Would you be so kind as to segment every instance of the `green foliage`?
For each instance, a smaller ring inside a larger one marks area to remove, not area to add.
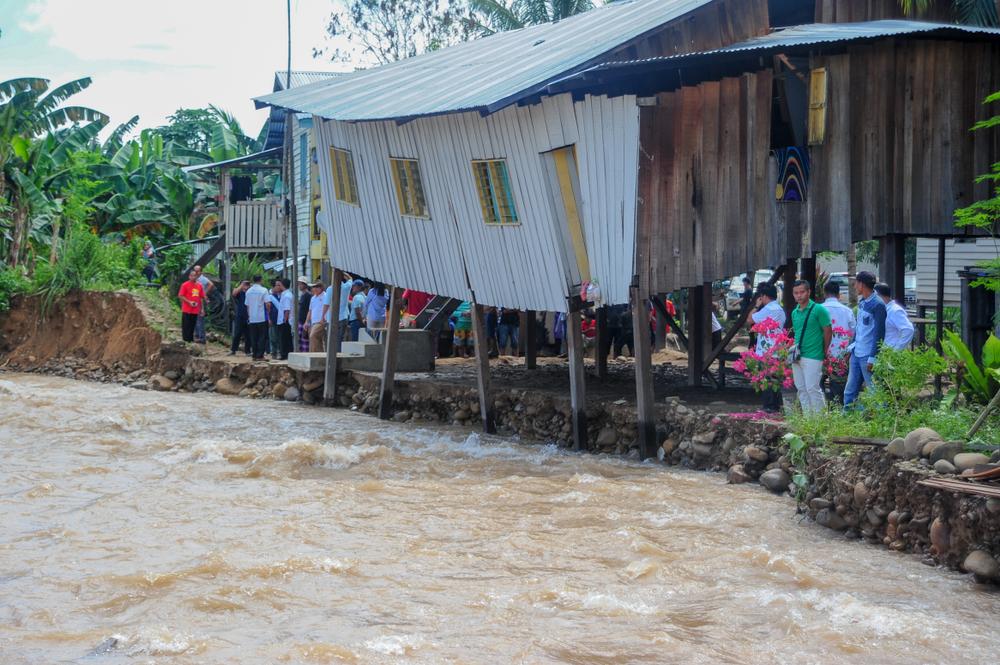
[[[142,280],[138,270],[141,263],[140,248],[136,242],[125,246],[105,243],[95,234],[85,227],[78,226],[69,231],[59,253],[59,259],[53,264],[43,262],[36,265],[32,292],[41,297],[41,307],[43,315],[47,315],[56,304],[70,292],[76,290],[110,290],[135,286]]]
[[[487,35],[509,30],[519,29],[530,25],[553,22],[590,10],[600,3],[592,0],[470,0],[471,14],[471,22],[478,34]]]
[[[14,296],[27,292],[30,288],[30,281],[24,274],[23,270],[18,267],[2,267],[0,270],[0,312],[7,311],[10,307],[11,301]]]
[[[1000,17],[994,0],[951,0],[952,12],[957,23],[964,24],[996,27],[1000,24]],[[935,4],[935,0],[899,0],[899,5],[907,15],[922,15]]]
[[[883,346],[878,353],[872,372],[874,382],[878,387],[877,403],[884,403],[896,413],[911,409],[921,400],[928,383],[934,376],[946,372],[947,362],[932,349],[908,350],[897,350]]]
[[[942,349],[946,356],[954,361],[962,378],[961,390],[968,400],[987,404],[1000,386],[998,374],[1000,370],[1000,340],[992,333],[985,342],[982,354],[982,364],[977,364],[971,352],[958,335],[947,329],[942,343]]]
[[[158,266],[162,281],[169,294],[176,294],[182,281],[187,278],[183,272],[190,268],[193,257],[193,250],[191,245],[180,245],[160,251]]]
[[[796,493],[797,499],[801,501],[804,497],[810,481],[808,474],[805,473],[806,463],[806,456],[810,446],[809,441],[794,433],[790,432],[783,435],[783,440],[789,448],[789,460],[796,469],[796,473],[792,474],[792,479],[793,483],[796,487]]]
[[[252,255],[244,254],[238,254],[232,259],[230,267],[232,280],[234,285],[242,280],[251,280],[253,276],[258,275],[264,276],[266,272],[261,261]]]

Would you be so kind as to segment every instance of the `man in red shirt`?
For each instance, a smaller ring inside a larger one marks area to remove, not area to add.
[[[430,294],[409,289],[405,289],[402,296],[405,306],[406,313],[413,316],[418,316],[434,296]]]
[[[203,310],[206,293],[204,288],[198,281],[198,274],[192,270],[188,276],[188,280],[181,285],[178,295],[181,301],[182,317],[182,339],[187,342],[193,342],[195,328],[199,315]]]

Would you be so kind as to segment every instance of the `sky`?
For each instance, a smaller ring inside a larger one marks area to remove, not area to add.
[[[48,78],[53,86],[88,75],[94,80],[90,87],[72,98],[73,104],[90,106],[111,116],[110,128],[139,114],[140,128],[160,126],[177,108],[199,108],[214,104],[234,114],[247,134],[255,137],[268,116],[266,110],[256,111],[250,98],[271,92],[275,70],[284,70],[287,62],[286,21],[286,0],[0,0],[0,81],[25,76]],[[313,48],[325,46],[325,26],[337,0],[292,0],[292,68],[304,70],[345,71],[351,66],[312,58]]]

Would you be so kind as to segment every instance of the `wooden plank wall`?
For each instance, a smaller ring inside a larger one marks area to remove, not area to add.
[[[639,189],[639,242],[647,245],[638,254],[637,272],[642,293],[666,292],[682,287],[692,286],[741,272],[749,266],[771,265],[785,261],[784,234],[779,232],[779,221],[773,213],[774,186],[769,161],[772,73],[766,70],[659,94],[657,106],[642,108]]]
[[[770,28],[767,0],[718,0],[685,15],[681,18],[643,36],[609,54],[608,61],[623,60],[680,54],[713,49],[767,34]]]
[[[639,111],[634,96],[587,97],[575,103],[569,94],[543,99],[540,104],[509,107],[484,118],[477,113],[461,113],[418,119],[408,123],[316,121],[321,188],[331,262],[353,274],[450,297],[469,299],[466,270],[478,303],[522,309],[565,311],[570,288],[552,208],[540,153],[575,144],[582,199],[580,208],[591,270],[609,304],[626,302],[633,272]],[[506,159],[519,223],[515,225],[486,225],[483,220],[471,164],[474,159]],[[403,217],[398,210],[388,158],[392,157],[418,158],[430,219]],[[351,149],[357,177],[360,204],[356,206],[334,200],[329,147]]]
[[[816,22],[831,23],[856,22],[885,19],[914,18],[906,15],[900,7],[898,0],[816,0]],[[919,20],[951,22],[953,18],[951,7],[951,0],[935,0],[927,12],[918,16]]]
[[[1000,160],[1000,132],[968,132],[973,123],[990,115],[980,101],[991,91],[1000,89],[1000,45],[925,40],[911,40],[854,47],[844,54],[813,59],[812,66],[827,66],[829,85],[826,140],[823,145],[810,147],[811,177],[806,215],[803,221],[802,257],[823,250],[844,251],[850,242],[897,233],[917,236],[954,235],[953,211],[989,194],[986,187],[974,184],[975,174],[986,172],[989,164]]]

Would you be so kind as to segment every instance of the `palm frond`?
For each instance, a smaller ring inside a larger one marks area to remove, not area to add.
[[[956,18],[961,24],[995,27],[1000,26],[1000,19],[997,6],[994,0],[952,0]]]

